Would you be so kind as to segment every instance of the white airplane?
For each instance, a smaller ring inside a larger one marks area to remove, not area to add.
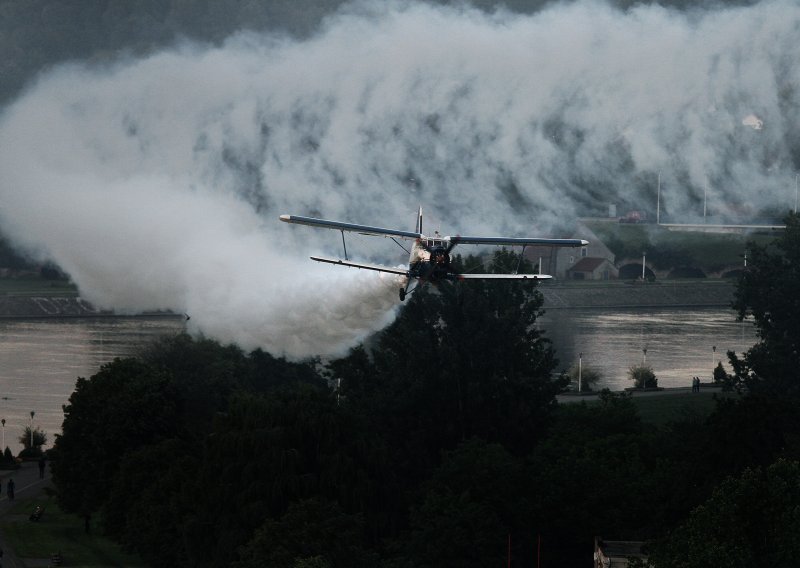
[[[458,244],[480,244],[513,246],[520,245],[524,248],[529,245],[568,247],[579,247],[589,245],[588,241],[578,239],[519,238],[508,237],[440,236],[437,230],[432,237],[424,235],[422,231],[422,207],[418,210],[416,231],[406,231],[292,215],[280,215],[280,221],[341,231],[345,260],[315,256],[309,257],[315,261],[394,274],[407,277],[406,284],[398,290],[401,302],[409,294],[426,282],[436,284],[441,281],[480,280],[543,280],[553,278],[544,274],[464,274],[455,272],[451,264],[450,252]],[[389,237],[409,254],[408,268],[396,268],[373,264],[349,261],[344,236],[344,232],[353,232],[364,235]],[[414,241],[410,252],[397,240],[397,239]],[[409,291],[411,282],[419,283]]]

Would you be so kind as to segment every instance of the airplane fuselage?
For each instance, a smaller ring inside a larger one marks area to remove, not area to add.
[[[435,282],[448,278],[451,272],[450,257],[444,240],[440,238],[431,238],[423,237],[415,240],[409,258],[409,275],[424,281]]]

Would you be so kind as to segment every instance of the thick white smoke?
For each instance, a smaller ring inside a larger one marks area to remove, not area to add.
[[[33,254],[52,258],[73,276],[85,297],[101,306],[130,311],[165,307],[190,313],[196,328],[211,336],[293,357],[337,353],[393,319],[398,282],[360,271],[316,265],[306,259],[309,253],[339,253],[339,234],[279,223],[278,214],[292,213],[402,228],[412,228],[414,211],[420,202],[440,221],[444,233],[542,235],[579,214],[597,213],[611,203],[654,205],[656,174],[662,172],[662,211],[688,219],[702,210],[703,193],[716,211],[757,209],[769,205],[787,208],[793,203],[800,91],[800,5],[778,0],[750,7],[681,13],[653,6],[622,12],[595,2],[560,5],[530,16],[403,3],[355,4],[328,20],[317,36],[305,41],[247,34],[233,37],[221,47],[186,45],[147,57],[105,66],[76,63],[46,73],[3,113],[0,129],[0,226]],[[391,241],[378,240],[391,263],[403,261]],[[745,123],[750,115],[762,122],[758,130]]]

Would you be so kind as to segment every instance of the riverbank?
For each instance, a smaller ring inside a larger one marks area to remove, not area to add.
[[[587,282],[545,282],[538,287],[545,299],[545,309],[689,307],[728,307],[733,297],[735,282],[728,280],[678,280],[649,283],[621,281]],[[28,291],[18,285],[12,290],[5,290],[0,285],[0,318],[51,318],[125,316],[109,310],[100,310],[84,299],[73,289],[51,289],[33,286]],[[175,313],[167,311],[151,311],[138,315],[174,317]]]
[[[0,296],[0,319],[58,318],[80,318],[142,316],[150,318],[157,317],[183,317],[178,314],[168,311],[149,311],[136,314],[122,314],[109,310],[101,310],[77,295],[29,295],[7,294]]]

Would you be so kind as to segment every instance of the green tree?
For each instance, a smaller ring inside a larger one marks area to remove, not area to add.
[[[415,566],[434,567],[493,566],[502,565],[505,558],[507,535],[521,529],[528,512],[523,494],[527,481],[523,473],[522,463],[497,444],[487,444],[478,438],[461,443],[455,450],[446,453],[440,466],[422,488],[423,496],[421,502],[412,508],[410,534],[400,548],[410,555]]]
[[[651,546],[650,559],[653,565],[666,568],[703,568],[715,566],[740,567],[786,567],[795,566],[800,555],[800,466],[797,461],[780,460],[767,468],[746,469],[739,477],[730,478],[720,484],[708,501],[693,511],[689,519],[674,530],[665,539]]]
[[[23,430],[18,439],[19,443],[27,450],[34,449],[40,452],[41,451],[41,447],[47,443],[47,433],[39,428],[38,426],[31,431],[30,425],[26,425]]]
[[[628,372],[628,379],[633,380],[635,388],[652,388],[657,387],[657,379],[651,366],[645,365],[631,366]]]
[[[441,450],[454,448],[462,441],[476,436],[491,442],[500,442],[513,451],[527,451],[539,437],[565,381],[553,381],[550,376],[556,362],[550,343],[534,325],[541,312],[542,299],[533,282],[511,283],[460,282],[455,284],[443,283],[437,288],[421,288],[413,294],[394,323],[381,333],[371,350],[372,359],[362,350],[355,351],[344,361],[337,362],[331,374],[343,379],[341,391],[350,406],[369,417],[406,464],[424,476],[438,463]],[[509,259],[507,252],[499,260]]]
[[[198,467],[200,449],[190,447],[186,440],[173,438],[144,446],[125,454],[103,505],[101,517],[105,533],[119,542],[128,550],[138,553],[150,566],[158,567],[182,566],[187,555],[182,529],[186,517],[191,514],[198,489],[192,482]]]
[[[377,556],[366,551],[363,516],[346,514],[337,504],[321,499],[307,499],[291,504],[285,514],[278,519],[268,519],[256,532],[252,540],[239,551],[240,560],[232,564],[233,568],[257,568],[268,566],[275,568],[323,567],[334,568],[374,567],[377,563]]]
[[[573,365],[564,373],[567,379],[577,392],[579,385],[581,391],[592,391],[594,387],[603,377],[602,372],[598,369],[585,365],[581,365],[579,370],[579,365]]]
[[[526,490],[531,506],[528,522],[528,534],[540,534],[547,545],[548,564],[559,566],[580,566],[591,558],[591,542],[594,535],[620,534],[619,538],[635,540],[649,534],[653,517],[658,515],[658,499],[655,461],[635,405],[628,394],[617,395],[606,391],[601,394],[599,404],[571,403],[560,406],[548,437],[533,452],[526,462]]]
[[[189,563],[196,566],[222,566],[234,561],[237,549],[251,540],[254,531],[268,519],[279,519],[293,503],[306,499],[322,499],[339,504],[348,514],[377,509],[386,497],[380,480],[391,479],[391,475],[382,464],[385,454],[383,447],[347,410],[338,406],[329,389],[321,389],[308,385],[296,385],[259,396],[243,393],[232,396],[226,414],[216,416],[213,433],[207,437],[199,465],[193,476],[192,514],[187,517],[182,530]]]
[[[176,430],[177,397],[166,376],[140,361],[133,359],[117,359],[105,365],[91,379],[79,378],[74,391],[65,407],[62,434],[56,436],[54,449],[58,458],[52,463],[53,479],[57,489],[59,503],[65,511],[81,514],[95,513],[104,503],[119,467],[120,459],[128,452],[140,447],[174,435]]]
[[[720,384],[724,384],[728,383],[728,375],[720,361],[715,368],[713,372],[713,379],[714,383]]]
[[[770,246],[761,246],[749,242],[748,263],[747,270],[742,273],[734,295],[733,308],[737,311],[739,319],[752,318],[758,331],[759,342],[740,357],[732,352],[728,353],[734,372],[735,384],[746,387],[749,391],[784,395],[789,394],[800,394],[797,370],[800,366],[800,304],[797,293],[797,283],[800,279],[800,217],[792,212],[785,218],[786,230]]]

